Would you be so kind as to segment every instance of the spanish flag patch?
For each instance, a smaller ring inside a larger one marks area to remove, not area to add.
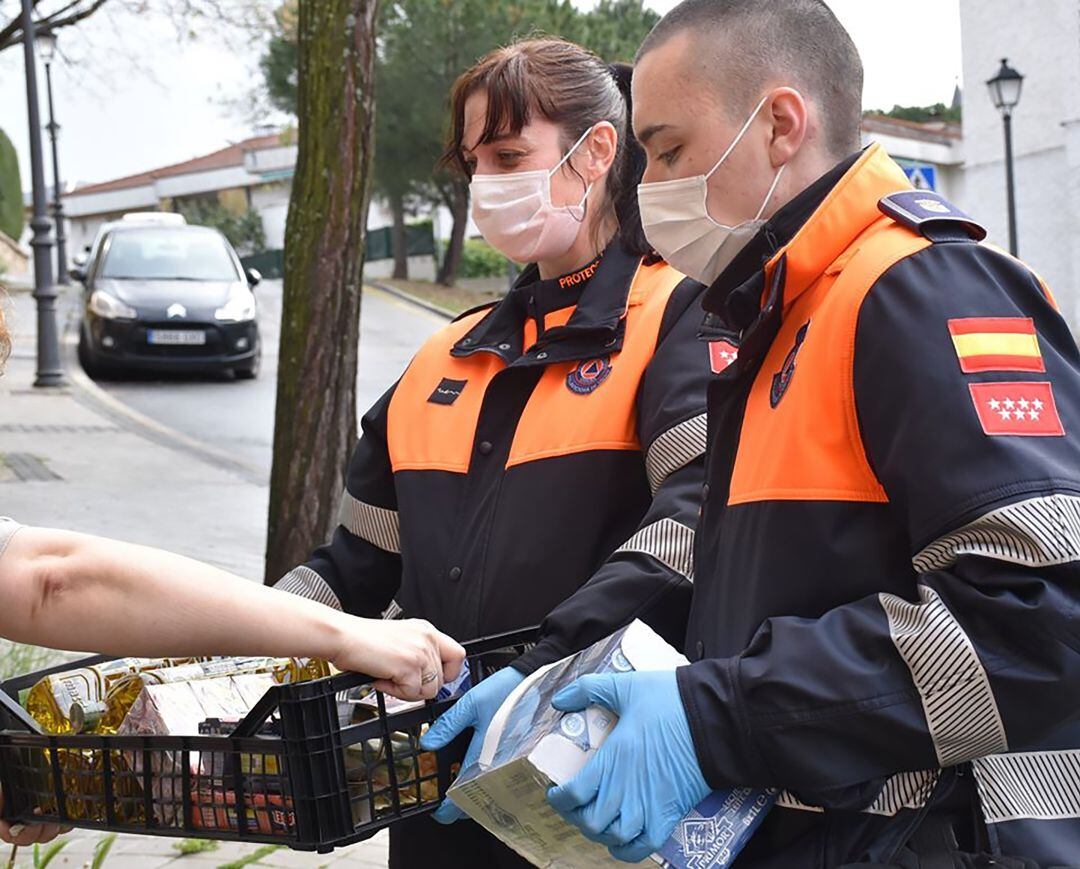
[[[963,373],[974,373],[992,371],[1012,371],[1045,372],[1045,366],[1033,321],[1029,318],[969,318],[948,320],[948,326]]]

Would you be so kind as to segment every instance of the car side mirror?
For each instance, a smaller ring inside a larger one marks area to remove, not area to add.
[[[80,265],[76,265],[69,270],[69,274],[72,279],[81,283],[85,283],[87,276],[85,269]]]
[[[250,288],[253,289],[261,282],[262,276],[260,272],[252,267],[245,270],[245,276]]]

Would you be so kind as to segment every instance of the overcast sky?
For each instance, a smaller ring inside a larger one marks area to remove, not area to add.
[[[66,179],[82,182],[101,181],[185,160],[254,134],[254,125],[236,105],[257,81],[260,47],[243,35],[201,34],[196,41],[180,41],[172,24],[149,15],[139,18],[109,16],[107,4],[97,15],[79,25],[80,33],[61,32],[62,49],[71,61],[54,63],[54,89],[58,120],[61,125],[61,167]],[[866,66],[864,107],[889,109],[895,104],[949,103],[962,70],[958,0],[829,0],[855,40]],[[13,140],[19,153],[24,188],[30,187],[30,172],[22,50],[12,48],[0,54],[0,125]],[[661,13],[675,5],[677,0],[655,0],[648,4]],[[51,164],[47,164],[46,179],[51,184]],[[577,0],[582,7],[591,5],[589,0]],[[906,50],[896,50],[902,40]]]

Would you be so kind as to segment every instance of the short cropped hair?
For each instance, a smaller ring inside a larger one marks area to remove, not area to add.
[[[702,53],[706,73],[725,94],[725,103],[734,121],[744,119],[770,83],[789,84],[819,106],[825,146],[837,160],[859,149],[862,112],[863,66],[851,37],[823,0],[685,0],[664,16],[647,36],[638,52],[638,59],[685,31],[694,35],[698,53]]]

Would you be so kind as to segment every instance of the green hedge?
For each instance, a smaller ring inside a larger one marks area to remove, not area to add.
[[[461,261],[458,272],[458,277],[463,279],[505,276],[508,272],[509,262],[505,256],[482,239],[465,239]]]
[[[4,132],[0,129],[0,230],[16,241],[21,237],[24,226],[24,216],[22,200],[22,189],[17,154],[13,144]]]

